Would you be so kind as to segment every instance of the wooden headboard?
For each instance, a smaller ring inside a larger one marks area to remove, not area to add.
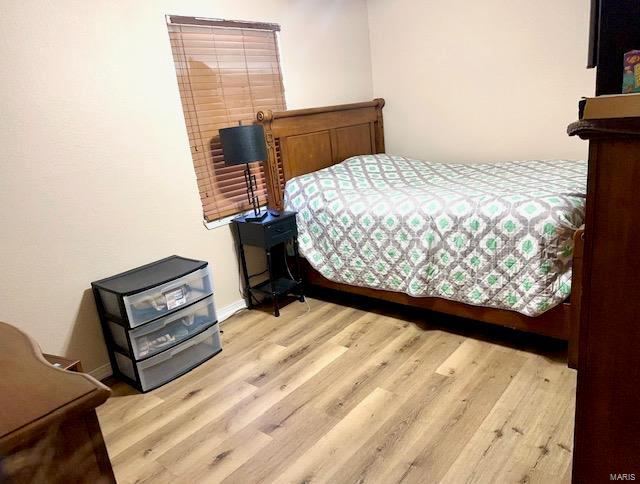
[[[257,119],[264,127],[268,156],[265,166],[269,208],[283,209],[283,192],[286,181],[294,177],[315,171],[335,164],[355,155],[380,153],[384,152],[384,140],[382,110],[385,103],[383,99],[379,98],[369,102],[277,112],[261,111],[257,112]]]

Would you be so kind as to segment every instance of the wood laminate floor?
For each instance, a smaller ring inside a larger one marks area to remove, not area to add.
[[[310,310],[297,301],[284,308],[279,319],[259,311],[245,311],[223,322],[223,352],[181,378],[147,394],[138,394],[123,383],[113,384],[114,395],[97,411],[118,482],[185,483],[301,483],[320,482],[343,483],[464,483],[553,483],[570,481],[576,373],[565,366],[562,347],[530,336],[483,327],[478,338],[473,325],[436,325],[445,317],[433,313],[389,310],[373,312],[374,305],[353,307],[309,298]]]

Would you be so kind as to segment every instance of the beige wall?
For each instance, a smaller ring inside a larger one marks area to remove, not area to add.
[[[237,263],[228,226],[208,231],[202,224],[201,209],[179,99],[164,15],[171,14],[276,22],[282,25],[280,41],[287,103],[292,108],[368,100],[372,94],[366,6],[363,0],[269,0],[61,1],[56,2],[4,0],[0,7],[1,110],[0,155],[0,319],[24,328],[48,352],[79,357],[88,371],[108,362],[89,287],[91,281],[174,253],[210,261],[213,269],[218,309],[240,300]]]
[[[577,118],[577,101],[580,95],[593,95],[594,72],[585,69],[587,50],[589,2],[585,0],[486,0],[482,1],[410,0],[368,0],[368,6],[374,94],[387,100],[384,114],[387,152],[436,161],[496,161],[539,158],[586,158],[587,143],[566,137],[566,126]]]

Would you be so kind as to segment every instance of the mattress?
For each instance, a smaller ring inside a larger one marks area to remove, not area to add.
[[[335,282],[403,293],[416,297],[438,297],[474,305],[511,310],[535,317],[564,301],[570,294],[573,245],[572,233],[584,223],[587,165],[584,161],[555,160],[549,161],[530,160],[499,163],[465,164],[427,162],[386,154],[352,157],[339,164],[288,180],[285,189],[285,210],[297,211],[300,252],[321,275]]]

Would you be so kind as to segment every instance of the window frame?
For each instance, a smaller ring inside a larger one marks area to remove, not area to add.
[[[270,23],[167,15],[166,19],[174,65],[184,117],[185,126],[189,139],[190,153],[197,180],[203,217],[203,224],[210,229],[228,224],[235,217],[250,210],[248,200],[239,200],[239,192],[246,198],[246,187],[237,185],[236,180],[243,179],[244,166],[236,167],[237,173],[215,174],[222,157],[213,146],[218,134],[201,136],[201,124],[198,119],[197,106],[190,74],[191,66],[182,64],[191,59],[185,49],[183,33],[181,27],[211,27],[223,29],[238,29],[242,31],[242,50],[245,54],[245,65],[246,83],[239,86],[244,89],[248,89],[248,93],[242,95],[250,97],[252,114],[263,109],[286,110],[286,102],[284,80],[282,69],[279,33],[281,29],[279,25]],[[271,47],[275,53],[275,59],[271,60],[273,76],[272,85],[267,87],[268,95],[266,99],[273,97],[272,107],[255,105],[256,91],[251,82],[251,69],[247,60],[244,35],[251,30],[272,32],[274,41]],[[239,120],[249,121],[241,115],[228,113],[233,109],[225,97],[222,78],[225,68],[209,66],[214,74],[220,75],[221,94],[215,94],[222,101],[228,117],[237,116],[233,121],[229,120],[228,126],[236,126]],[[264,163],[250,164],[253,172],[259,171],[261,183],[261,204],[267,204],[266,176]],[[220,176],[235,187],[231,189],[231,202],[219,203],[219,196],[230,193],[228,187],[219,188]],[[207,29],[202,32],[211,32],[213,44],[211,48],[217,60],[220,48],[215,46],[215,30]],[[204,161],[197,159],[198,144],[202,147]],[[181,46],[174,44],[175,37],[180,37]],[[227,68],[227,75],[233,74],[234,68]],[[206,166],[206,174],[202,175],[202,166]],[[207,192],[206,185],[214,187]],[[215,131],[227,126],[217,126]],[[255,124],[255,117],[250,120]]]

